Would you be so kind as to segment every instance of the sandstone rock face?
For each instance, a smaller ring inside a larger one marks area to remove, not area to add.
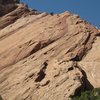
[[[92,49],[90,51],[83,60],[79,62],[79,64],[86,73],[87,74],[87,78],[91,81],[90,82],[93,86],[93,87],[97,88],[100,87],[100,37],[96,37],[96,41],[95,39]]]
[[[90,85],[94,87],[100,87],[100,78],[99,74],[100,70],[100,45],[99,47],[100,41],[100,31],[94,27],[90,24],[83,20],[78,16],[67,12],[60,14],[51,15],[46,13],[38,13],[37,11],[33,11],[23,4],[17,4],[17,8],[14,9],[8,13],[0,17],[1,24],[0,25],[0,94],[4,100],[70,100],[73,96],[78,94],[82,91],[86,89]]]
[[[5,27],[8,26],[8,25],[13,23],[18,19],[22,17],[26,17],[25,16],[33,14],[35,15],[39,14],[35,11],[30,10],[32,9],[28,9],[27,5],[23,4],[8,4],[5,8],[5,5],[0,11],[3,11],[0,13],[2,17],[0,17],[0,26],[0,30]],[[2,15],[4,15],[3,17]]]
[[[18,7],[17,4],[21,1],[17,0],[0,0],[0,17],[12,11]]]
[[[0,0],[0,4],[4,4],[2,5],[8,4],[19,3],[21,1],[19,0]]]

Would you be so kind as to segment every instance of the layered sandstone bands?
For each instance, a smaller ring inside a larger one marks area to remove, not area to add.
[[[100,71],[100,54],[99,56],[100,50],[100,34],[99,30],[87,22],[81,19],[80,17],[69,12],[64,12],[66,13],[52,15],[45,13],[39,13],[36,11],[30,10],[26,5],[22,4],[16,4],[18,7],[8,13],[1,16],[0,21],[4,21],[0,26],[0,95],[6,100],[69,100],[75,95],[86,89],[89,89],[93,87],[100,87],[100,79],[99,75]]]

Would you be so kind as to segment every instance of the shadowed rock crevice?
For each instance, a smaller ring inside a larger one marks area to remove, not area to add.
[[[70,60],[75,61],[79,61],[83,58],[82,57],[80,58],[77,54],[75,57]]]
[[[40,82],[44,79],[46,74],[45,73],[43,70],[40,70],[39,74],[38,72],[38,76],[35,81],[36,82]]]
[[[0,95],[0,100],[4,100],[3,99]]]
[[[100,32],[97,34],[95,35],[99,37],[100,36]]]
[[[80,70],[84,76],[83,81],[84,79],[84,88],[85,86],[84,90],[92,90],[94,87],[93,86],[89,81],[87,77],[86,73],[82,68],[82,66],[81,68],[78,64],[74,67],[81,69]]]
[[[44,62],[43,64],[43,68],[39,71],[38,76],[35,80],[35,82],[40,82],[44,79],[46,75],[45,71],[46,71],[48,65],[47,62]]]
[[[83,75],[84,75],[85,79],[84,78],[85,82],[85,90],[92,90],[94,88],[92,84],[90,83],[88,79],[85,71],[83,70],[81,70]]]
[[[75,68],[77,68],[82,72],[83,76],[81,80],[82,84],[80,87],[75,90],[75,94],[70,96],[72,98],[76,96],[80,96],[82,92],[88,90],[92,90],[94,87],[93,86],[89,81],[87,77],[86,72],[82,69],[83,68],[79,66],[77,62],[75,62],[74,65]]]

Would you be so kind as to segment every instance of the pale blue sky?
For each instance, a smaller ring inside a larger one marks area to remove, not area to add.
[[[57,13],[61,13],[65,11],[69,11],[79,15],[82,16],[80,17],[86,20],[96,26],[100,28],[100,0],[20,0],[23,2],[27,4],[28,4],[28,6],[34,9],[38,10],[42,12],[50,12],[48,13],[52,12]]]

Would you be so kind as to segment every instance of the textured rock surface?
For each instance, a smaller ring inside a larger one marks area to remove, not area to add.
[[[85,56],[83,60],[79,62],[79,64],[86,73],[87,74],[87,78],[91,81],[90,82],[93,86],[93,87],[97,88],[100,87],[100,37],[98,37],[100,36],[96,37],[96,39],[91,50],[90,51],[87,55],[86,58]]]
[[[17,4],[21,1],[19,0],[0,0],[0,17],[12,11],[16,8],[17,8]]]
[[[24,17],[28,15],[34,14],[35,15],[39,14],[35,9],[34,12],[31,8],[30,10],[27,5],[23,4],[15,3],[19,0],[15,1],[17,0],[8,0],[4,1],[6,3],[4,4],[0,3],[0,30],[5,27],[8,26],[8,25],[13,23],[18,19],[22,17]]]
[[[19,3],[21,1],[19,0],[0,0],[0,4],[4,4],[3,5],[11,3],[9,4],[13,3],[11,4],[15,3]]]
[[[69,100],[75,95],[79,93],[88,87],[88,82],[95,87],[100,87],[100,79],[99,75],[100,69],[100,46],[99,48],[100,40],[100,34],[99,30],[77,16],[67,12],[60,14],[51,15],[46,13],[39,13],[35,11],[30,10],[26,5],[22,4],[17,4],[17,8],[14,9],[0,18],[0,21],[4,21],[0,25],[0,94],[4,100]]]

